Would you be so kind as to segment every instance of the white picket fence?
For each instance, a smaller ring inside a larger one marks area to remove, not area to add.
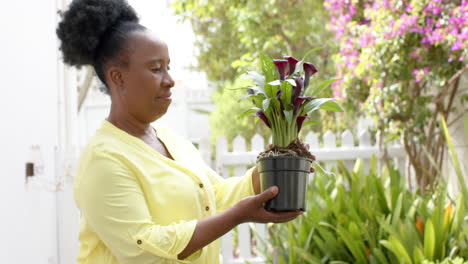
[[[325,169],[331,167],[338,161],[342,161],[348,168],[352,168],[357,159],[364,159],[364,164],[368,164],[369,159],[374,155],[379,158],[382,156],[377,146],[371,144],[371,139],[370,134],[366,131],[360,132],[357,140],[358,144],[356,146],[353,134],[347,130],[341,134],[341,143],[338,147],[336,137],[332,132],[328,131],[324,134],[322,142],[319,142],[319,137],[314,133],[309,133],[305,138],[305,143],[309,144],[311,153],[315,155],[317,160],[325,165]],[[261,254],[266,246],[261,241],[267,241],[268,233],[265,224],[242,224],[237,228],[237,232],[231,231],[221,238],[222,247],[223,263],[228,264],[254,263],[261,264],[266,263],[266,258]],[[240,176],[244,174],[247,168],[254,165],[258,153],[264,150],[266,146],[263,138],[259,135],[255,135],[251,141],[251,147],[248,151],[246,141],[243,137],[238,136],[233,140],[232,151],[228,151],[228,143],[226,139],[221,138],[217,141],[215,166],[218,173],[224,177],[232,176],[232,170],[234,176]],[[405,162],[406,155],[401,146],[395,144],[387,147],[387,156],[395,160],[398,167],[403,171]],[[237,246],[234,242],[234,234],[237,234]]]

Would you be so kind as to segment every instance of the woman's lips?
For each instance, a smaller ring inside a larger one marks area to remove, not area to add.
[[[168,101],[172,100],[171,95],[173,94],[170,93],[162,96],[159,96],[158,99],[165,100],[170,100]]]

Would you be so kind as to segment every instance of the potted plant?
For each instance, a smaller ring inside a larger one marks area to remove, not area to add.
[[[254,106],[243,113],[239,117],[252,115],[260,119],[271,129],[272,137],[272,143],[268,149],[257,156],[257,167],[260,174],[260,179],[262,191],[273,185],[279,186],[279,194],[273,199],[266,203],[265,208],[271,211],[280,211],[305,210],[306,189],[313,157],[306,146],[299,140],[298,136],[301,128],[319,122],[309,119],[311,113],[320,109],[342,112],[342,108],[331,98],[317,98],[323,90],[329,87],[337,79],[325,80],[306,96],[304,94],[309,85],[310,79],[317,71],[316,67],[312,64],[303,60],[299,61],[291,56],[273,60],[265,55],[260,55],[261,72],[252,71],[247,73],[247,77],[251,81],[247,87],[247,94],[240,99],[250,99]]]

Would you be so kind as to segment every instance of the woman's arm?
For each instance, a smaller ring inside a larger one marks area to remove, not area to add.
[[[252,182],[255,194],[259,194],[261,191],[260,184],[259,173],[257,167],[255,167],[252,173]]]
[[[301,211],[289,212],[281,212],[275,213],[267,211],[263,208],[265,202],[275,197],[278,192],[278,188],[274,186],[257,195],[244,198],[232,207],[218,214],[198,221],[195,230],[191,239],[187,246],[178,256],[179,259],[184,259],[203,247],[220,237],[238,225],[245,222],[261,222],[259,223],[273,222],[277,223],[286,222],[292,220],[302,213]]]

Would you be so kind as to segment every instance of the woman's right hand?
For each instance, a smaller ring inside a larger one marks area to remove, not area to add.
[[[277,186],[272,186],[263,192],[257,195],[244,198],[236,204],[231,208],[234,212],[236,217],[240,223],[249,222],[266,223],[270,222],[277,223],[281,223],[290,221],[294,219],[303,213],[302,211],[280,212],[274,212],[268,211],[264,209],[264,204],[269,200],[273,198],[277,195],[279,190]]]
[[[201,248],[207,245],[216,239],[220,237],[239,224],[246,222],[252,222],[265,223],[269,222],[280,223],[290,221],[294,219],[302,213],[301,211],[285,212],[271,212],[264,210],[264,203],[278,195],[278,187],[274,186],[257,195],[244,198],[232,207],[221,213],[199,220],[191,239],[187,246],[178,256],[179,259],[183,259],[189,256]]]

